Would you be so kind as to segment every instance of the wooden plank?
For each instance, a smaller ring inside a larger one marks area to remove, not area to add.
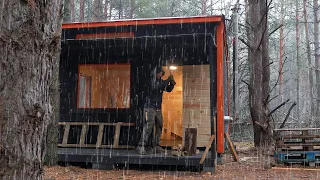
[[[190,156],[192,156],[196,154],[197,146],[197,128],[185,128],[185,137],[184,146],[184,150],[188,152],[186,153]]]
[[[78,144],[58,144],[59,147],[90,147],[94,148],[97,146],[94,144],[86,144],[82,145]],[[111,146],[110,147],[111,149]]]
[[[311,140],[315,138],[320,138],[320,135],[284,135],[279,138],[288,139],[300,139]]]
[[[215,137],[214,133],[209,140],[209,141],[206,146],[206,148],[203,154],[202,155],[200,162],[200,164],[204,164],[203,163],[206,157],[209,150],[209,148],[210,148],[212,143],[215,138]]]
[[[273,131],[297,131],[312,130],[320,130],[320,128],[293,128],[291,129],[273,129]]]
[[[67,144],[68,138],[70,127],[70,126],[68,123],[66,126],[65,124],[63,139],[62,144],[65,145]]]
[[[193,103],[191,102],[197,103],[201,103],[203,104],[210,103],[210,98],[206,97],[184,97],[183,102],[184,103]]]
[[[115,128],[114,138],[113,145],[114,148],[118,148],[119,144],[120,131],[122,123],[119,122],[119,124],[118,122]]]
[[[97,126],[101,125],[108,126],[115,126],[118,124],[116,123],[107,123],[91,122],[59,122],[59,125],[86,125],[90,126],[97,125]],[[122,123],[122,126],[133,126],[136,124],[134,123]]]
[[[304,147],[311,146],[320,146],[320,142],[314,142],[300,143],[291,143],[287,142],[289,143],[284,143],[278,144],[277,148],[278,147],[287,147],[300,146]]]
[[[87,130],[88,126],[86,125],[82,125],[81,133],[79,143],[80,145],[84,145],[85,140],[87,132]]]
[[[103,137],[104,125],[99,125],[99,128],[97,138],[96,146],[97,148],[101,147],[102,139]]]
[[[224,133],[225,138],[226,138],[230,149],[233,156],[234,160],[238,162],[239,160],[239,158],[237,154],[235,148],[234,150],[234,146],[229,135],[230,134]]]
[[[62,144],[58,144],[58,147],[85,147],[96,148],[96,145],[94,144],[85,144],[82,146],[81,146],[78,144],[68,144],[64,145]],[[120,145],[116,148],[120,149],[135,148],[134,146],[128,145]],[[101,145],[101,148],[113,148],[113,145]]]
[[[316,169],[306,168],[287,168],[277,167],[273,167],[270,169],[277,170],[284,170],[289,171],[293,170],[304,171],[320,171],[319,167],[318,169],[314,168]]]

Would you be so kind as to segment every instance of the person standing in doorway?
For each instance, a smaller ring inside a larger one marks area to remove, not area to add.
[[[148,83],[149,93],[146,97],[143,111],[144,115],[144,122],[142,135],[140,140],[138,144],[137,150],[139,154],[146,154],[146,147],[149,146],[148,142],[150,138],[153,138],[151,147],[153,152],[158,153],[164,153],[165,151],[160,145],[160,139],[162,134],[163,120],[161,109],[163,93],[164,91],[169,92],[173,90],[176,83],[172,75],[171,75],[165,80],[161,79],[165,72],[162,67],[156,67],[152,73],[151,79]],[[155,125],[155,137],[153,137],[153,131]]]

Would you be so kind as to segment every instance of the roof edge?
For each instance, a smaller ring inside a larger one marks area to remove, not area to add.
[[[105,27],[112,26],[120,26],[141,25],[147,25],[168,24],[173,24],[192,23],[196,23],[219,22],[224,21],[224,16],[222,15],[218,15],[220,16],[201,16],[181,17],[170,17],[156,18],[136,19],[131,19],[115,20],[100,22],[86,22],[68,23],[62,24],[62,29],[83,28]]]

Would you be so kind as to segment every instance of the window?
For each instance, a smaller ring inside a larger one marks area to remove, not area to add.
[[[91,76],[89,76],[84,74],[80,74],[79,83],[79,105],[77,105],[81,108],[87,108],[91,107]]]
[[[117,65],[103,64],[80,64],[79,67],[78,95],[78,103],[77,101],[78,108],[130,108],[130,64],[121,64]]]

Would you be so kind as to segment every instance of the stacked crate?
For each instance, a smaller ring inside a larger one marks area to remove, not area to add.
[[[299,163],[308,164],[309,166],[313,166],[317,163],[320,163],[320,142],[319,140],[320,136],[319,132],[320,128],[301,128],[297,129],[275,129],[274,132],[276,135],[276,144],[275,159],[277,163]]]
[[[183,67],[183,127],[183,143],[185,139],[185,128],[197,128],[197,147],[205,147],[207,142],[210,138],[211,133],[210,114],[210,76],[209,65],[187,65]]]

